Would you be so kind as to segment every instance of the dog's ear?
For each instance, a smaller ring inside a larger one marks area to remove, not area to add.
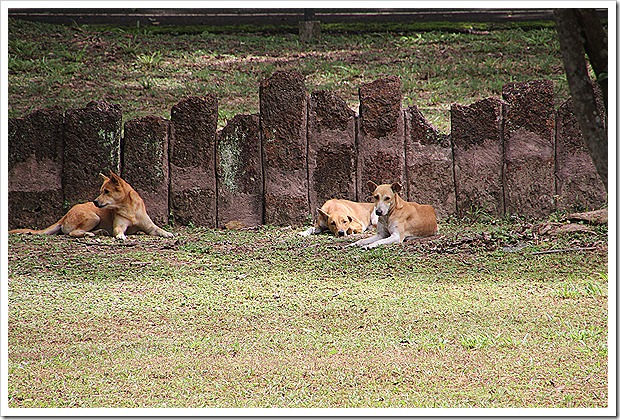
[[[353,222],[353,218],[349,215],[347,215],[347,217],[349,221],[349,223]]]
[[[121,178],[111,170],[110,171],[110,179],[113,184],[120,184]]]
[[[396,182],[391,185],[392,190],[396,193],[399,193],[402,189],[402,185],[400,183]]]
[[[377,184],[372,181],[368,181],[367,184],[367,188],[372,192],[374,192],[377,187]]]
[[[105,182],[109,180],[109,178],[107,176],[100,172],[99,175],[100,179],[101,177],[102,182]]]
[[[322,209],[318,208],[317,209],[318,214],[326,220],[329,219],[329,214],[323,211]]]

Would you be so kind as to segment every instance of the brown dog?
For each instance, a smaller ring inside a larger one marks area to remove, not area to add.
[[[374,215],[374,205],[371,203],[362,203],[339,199],[330,199],[319,209],[317,209],[318,214],[316,223],[314,228],[310,228],[300,234],[306,236],[313,234],[318,234],[329,229],[335,236],[340,237],[356,233],[362,233],[372,225],[376,225],[378,217]]]
[[[126,240],[126,234],[133,234],[139,231],[143,231],[150,235],[160,236],[170,238],[173,234],[162,229],[155,225],[147,214],[143,200],[129,184],[110,170],[110,177],[100,174],[104,182],[100,189],[100,194],[94,201],[75,205],[56,223],[43,230],[17,229],[9,231],[9,233],[25,233],[50,235],[60,233],[67,234],[74,237],[94,236],[93,230],[104,230],[120,240]]]
[[[366,185],[373,192],[375,213],[378,217],[377,234],[371,237],[357,241],[349,246],[360,246],[364,249],[370,249],[384,244],[401,243],[408,237],[423,237],[435,235],[438,230],[435,211],[431,205],[423,205],[403,200],[398,194],[402,188],[399,183],[377,185],[370,180]]]

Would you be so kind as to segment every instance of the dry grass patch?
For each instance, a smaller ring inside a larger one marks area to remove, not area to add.
[[[177,238],[168,240],[139,235],[123,245],[104,237],[99,242],[58,237],[10,236],[9,241],[9,401],[10,407],[164,407],[605,407],[607,403],[607,267],[606,230],[544,239],[528,234],[531,225],[501,223],[489,230],[489,225],[443,224],[443,236],[365,252],[344,247],[350,240],[323,235],[301,239],[294,230],[267,227],[249,231],[226,231],[176,228]],[[531,255],[534,251],[564,247],[574,243],[595,245],[596,251]],[[514,240],[521,243],[520,251],[513,251]]]

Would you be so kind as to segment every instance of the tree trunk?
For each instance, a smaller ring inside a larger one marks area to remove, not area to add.
[[[607,136],[604,126],[604,117],[599,114],[591,79],[589,78],[584,51],[585,40],[578,16],[578,9],[555,9],[554,12],[561,50],[568,82],[573,102],[576,117],[582,132],[583,137],[598,173],[605,186],[608,190],[608,159]]]
[[[578,9],[577,14],[578,20],[585,37],[585,51],[588,56],[589,60],[597,78],[597,82],[602,90],[606,110],[608,105],[607,95],[608,51],[607,38],[603,27],[594,9]]]

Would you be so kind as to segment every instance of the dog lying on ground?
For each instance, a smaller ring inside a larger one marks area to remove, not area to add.
[[[93,230],[103,230],[120,240],[126,240],[126,234],[133,234],[139,231],[143,231],[147,234],[169,238],[175,235],[156,226],[148,215],[143,200],[139,195],[129,184],[116,174],[111,171],[109,177],[102,174],[103,183],[100,189],[100,194],[94,201],[75,205],[56,223],[43,230],[23,229],[10,230],[9,233],[24,233],[49,235],[61,233],[75,237],[94,236]]]
[[[377,185],[370,180],[366,185],[373,192],[374,202],[374,212],[378,217],[377,232],[374,236],[354,242],[348,246],[360,246],[364,249],[370,249],[384,244],[401,243],[408,237],[423,237],[435,235],[438,230],[435,209],[429,205],[423,205],[403,200],[398,194],[402,188],[399,183]]]
[[[317,220],[314,226],[301,233],[301,235],[306,236],[313,234],[319,234],[329,229],[335,236],[340,237],[363,232],[371,226],[377,224],[377,217],[374,213],[374,205],[371,203],[362,203],[339,199],[330,199],[318,210]]]

